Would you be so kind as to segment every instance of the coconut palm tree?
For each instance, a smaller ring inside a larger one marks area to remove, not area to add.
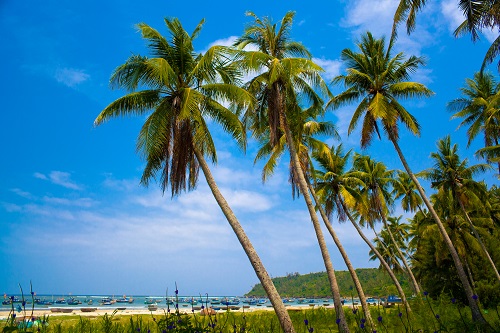
[[[254,248],[217,186],[205,158],[216,161],[216,152],[213,140],[207,125],[207,117],[219,124],[244,148],[245,142],[245,133],[243,125],[236,115],[219,101],[223,100],[238,105],[242,108],[252,106],[253,98],[245,90],[237,86],[237,73],[231,66],[227,66],[224,47],[216,46],[212,47],[203,54],[194,53],[193,41],[200,32],[204,20],[199,23],[191,35],[186,32],[177,18],[164,20],[172,38],[166,39],[156,30],[144,23],[136,25],[146,40],[152,57],[134,55],[116,69],[111,77],[111,85],[116,88],[122,88],[129,90],[127,94],[108,105],[95,120],[95,126],[115,117],[137,115],[148,116],[138,136],[137,149],[147,162],[140,182],[147,186],[158,175],[163,192],[170,184],[172,196],[179,195],[181,191],[196,187],[200,167],[216,200],[238,239],[274,307],[284,332],[294,332],[293,325],[278,293]]]
[[[309,190],[313,199],[326,227],[339,251],[348,269],[359,297],[362,309],[365,314],[367,322],[366,326],[375,328],[364,292],[356,272],[345,250],[319,200],[311,183],[310,178],[315,181],[314,175],[315,171],[313,163],[310,156],[310,152],[316,155],[322,155],[326,154],[330,151],[327,145],[313,136],[331,136],[339,138],[336,128],[333,123],[329,122],[316,121],[317,113],[323,110],[316,110],[309,108],[296,113],[294,117],[290,120],[290,127],[294,136],[294,140],[301,164],[302,171],[306,176]],[[262,145],[257,154],[256,161],[259,159],[267,158],[262,174],[264,182],[270,174],[272,174],[279,158],[282,156],[286,149],[286,140],[284,134],[278,144],[272,147],[269,140],[269,136],[262,136],[263,140]],[[292,161],[290,161],[290,182],[292,185],[292,196],[299,192],[293,180],[293,171]]]
[[[247,27],[242,36],[238,38],[235,44],[241,51],[236,57],[236,62],[244,71],[260,73],[248,82],[246,86],[249,92],[257,98],[258,102],[257,107],[246,114],[245,119],[252,123],[253,135],[257,137],[263,133],[262,127],[268,128],[270,144],[274,146],[279,144],[280,137],[284,134],[292,163],[292,179],[297,184],[306,203],[316,235],[328,276],[333,297],[340,332],[349,332],[342,306],[340,294],[334,270],[313,202],[310,196],[307,183],[294,142],[294,137],[290,128],[290,122],[296,112],[303,106],[318,108],[323,107],[323,101],[319,93],[326,95],[330,93],[319,73],[323,70],[312,61],[309,52],[302,44],[292,41],[289,36],[294,16],[294,12],[288,12],[281,21],[279,28],[267,17],[262,20],[249,11],[248,16],[252,16],[255,22]],[[252,45],[259,50],[253,51],[242,51],[248,45]]]
[[[387,271],[393,282],[407,310],[411,313],[411,309],[401,286],[397,278],[384,257],[365,235],[350,211],[354,207],[359,207],[359,202],[366,200],[359,193],[357,187],[360,182],[351,172],[346,172],[347,163],[350,157],[350,151],[344,154],[341,145],[336,148],[332,146],[326,154],[322,152],[313,152],[313,156],[319,165],[319,169],[316,170],[315,175],[317,192],[321,202],[325,209],[326,216],[331,216],[336,210],[338,217],[340,223],[348,219],[352,224],[358,233],[381,263],[381,266]]]
[[[490,166],[485,164],[468,165],[468,159],[460,160],[457,144],[452,145],[449,135],[437,142],[438,152],[431,153],[431,158],[435,161],[433,169],[429,169],[422,173],[424,177],[430,180],[432,188],[442,189],[450,192],[461,210],[472,231],[481,247],[484,254],[491,266],[499,282],[500,282],[500,275],[477,230],[471,220],[465,206],[468,205],[481,206],[482,199],[486,198],[486,188],[479,183],[473,180],[473,176],[483,172]]]
[[[457,282],[456,278],[449,268],[451,261],[441,234],[438,231],[438,227],[430,216],[418,212],[411,221],[413,229],[413,238],[410,244],[415,250],[413,261],[416,272],[418,273],[427,289],[436,294],[441,292],[445,288],[449,289],[448,291],[457,296],[456,289]],[[474,288],[475,280],[469,263],[473,255],[479,256],[482,250],[477,240],[470,231],[469,225],[459,207],[458,208],[451,191],[440,188],[437,193],[431,196],[435,209],[440,216],[450,237],[455,245],[457,252],[465,266],[468,279]],[[480,226],[481,232],[486,232]]]
[[[383,226],[385,231],[389,236],[391,243],[396,251],[397,255],[394,261],[401,260],[413,286],[416,293],[420,294],[420,289],[418,284],[405,257],[398,246],[398,243],[392,233],[387,220],[389,213],[389,209],[393,204],[393,200],[390,189],[396,181],[394,177],[394,171],[388,170],[382,162],[378,162],[366,155],[355,154],[354,158],[352,175],[360,180],[360,189],[361,195],[367,198],[368,205],[360,205],[358,210],[368,223],[373,226],[375,221],[379,220],[383,222]],[[381,241],[381,245],[385,244]]]
[[[484,144],[485,148],[497,146],[500,144],[500,85],[491,73],[478,73],[474,74],[473,79],[466,79],[465,87],[461,88],[462,95],[463,96],[448,103],[448,109],[455,112],[452,117],[463,119],[459,127],[468,125],[467,133],[468,139],[467,147],[469,147],[472,141],[482,132],[484,140]],[[500,161],[496,161],[498,164],[498,171],[500,175]],[[490,158],[488,162],[492,163],[494,161]]]
[[[421,206],[423,202],[414,183],[407,173],[401,170],[397,170],[397,177],[396,181],[392,183],[393,189],[392,194],[395,200],[401,199],[401,206],[405,212],[416,212],[417,210],[422,211]]]
[[[411,73],[417,70],[424,62],[423,58],[412,56],[406,59],[402,52],[391,58],[390,46],[386,51],[384,38],[375,39],[370,32],[362,36],[361,41],[358,45],[359,53],[346,49],[342,50],[341,57],[346,64],[347,74],[338,76],[333,82],[338,83],[343,83],[347,90],[332,98],[328,103],[328,106],[335,108],[360,100],[359,104],[353,114],[348,130],[349,135],[355,129],[362,117],[363,123],[361,133],[361,145],[363,149],[369,145],[375,133],[380,137],[380,125],[393,145],[406,171],[415,184],[427,208],[437,224],[450,252],[468,300],[474,319],[484,325],[486,321],[482,315],[478,305],[473,296],[473,292],[459,257],[439,217],[433,208],[418,180],[411,170],[399,145],[399,122],[403,123],[413,134],[418,135],[420,131],[420,127],[416,119],[397,100],[401,98],[432,96],[432,92],[422,84],[416,82],[408,81]]]
[[[476,1],[464,0],[457,0],[457,6],[462,12],[465,19],[456,29],[454,33],[455,37],[470,33],[472,40],[476,42],[482,29],[500,31],[500,3],[496,0],[480,0]],[[397,27],[401,22],[405,21],[408,35],[415,29],[416,23],[416,15],[426,4],[426,0],[400,0],[399,4],[395,13],[392,31],[391,41],[395,40],[397,33]],[[493,42],[486,54],[481,67],[481,72],[483,72],[484,68],[494,60],[500,53],[500,35]],[[500,60],[497,67],[500,72]]]

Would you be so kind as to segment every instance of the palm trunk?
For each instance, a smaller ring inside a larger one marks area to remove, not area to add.
[[[392,270],[388,264],[376,248],[364,234],[359,226],[349,212],[348,208],[343,201],[342,206],[346,214],[358,233],[361,237],[374,253],[377,257],[382,265],[389,275],[393,282],[395,286],[402,301],[406,308],[408,313],[411,313],[411,309],[407,301],[406,297],[402,288],[397,278]]]
[[[387,231],[397,251],[399,256],[402,261],[406,271],[408,275],[409,276],[415,291],[418,296],[420,293],[420,289],[418,284],[413,273],[412,273],[411,269],[408,264],[395,239],[391,231],[388,226],[387,221],[385,217],[385,214],[381,214],[382,220]]]
[[[390,140],[393,144],[406,171],[415,184],[424,202],[436,223],[450,252],[466,295],[472,315],[472,319],[482,325],[487,326],[488,324],[483,316],[475,299],[473,298],[474,294],[466,275],[463,265],[455,248],[439,217],[425,193],[419,182],[411,170],[397,142],[392,133],[389,133]]]
[[[358,294],[363,311],[365,314],[368,325],[374,329],[376,328],[372,319],[368,303],[366,302],[366,298],[360,282],[356,272],[346,252],[336,234],[323,208],[319,202],[314,189],[308,181],[309,189],[314,200],[319,210],[325,225],[340,252],[349,271],[353,281]]]
[[[306,203],[316,235],[327,273],[329,280],[334,302],[338,323],[339,331],[345,333],[349,333],[350,331],[345,318],[339,290],[333,266],[328,250],[314,206],[310,197],[306,180],[300,164],[291,133],[283,110],[281,110],[280,115],[281,124],[282,124],[293,165],[293,171],[298,181],[298,185]]]
[[[476,288],[474,279],[473,278],[472,273],[470,269],[470,267],[466,258],[467,257],[462,257],[462,259],[464,263],[465,268],[466,268],[470,283],[471,283],[472,287],[473,288],[475,289]]]
[[[375,235],[375,238],[378,242],[382,248],[390,257],[390,259],[392,259],[394,263],[394,267],[397,269],[401,270],[401,272],[402,272],[406,271],[404,270],[394,254],[393,251],[388,248],[387,247],[380,237],[375,229],[371,223],[370,225],[371,229]]]
[[[276,313],[282,329],[286,333],[295,333],[291,319],[272,281],[254,248],[227,202],[219,190],[203,155],[198,149],[194,148],[195,153],[199,164],[204,174],[208,184],[217,202],[230,225],[237,237],[247,256],[269,299]]]
[[[462,200],[458,199],[461,208],[472,230],[482,249],[485,255],[488,260],[494,271],[498,281],[500,282],[500,275],[494,263],[481,238],[471,220],[468,214],[465,209],[464,204],[463,206]]]

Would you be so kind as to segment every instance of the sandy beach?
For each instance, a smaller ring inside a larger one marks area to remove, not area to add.
[[[24,312],[16,312],[16,318],[22,318],[25,316],[29,318],[33,317],[37,318],[45,316],[55,317],[64,316],[78,316],[91,318],[95,318],[103,316],[106,314],[111,315],[115,309],[111,308],[96,308],[96,310],[91,312],[85,312],[81,311],[81,308],[74,308],[72,312],[52,312],[50,308],[41,310],[37,309],[31,312],[31,310]],[[126,308],[123,310],[117,310],[116,315],[141,315],[145,314],[162,315],[166,312],[166,308],[159,308],[155,311],[150,311],[145,307],[143,308]],[[241,312],[272,311],[273,307],[256,307],[244,308],[242,307],[236,310],[231,309],[230,312]],[[313,307],[299,306],[290,306],[286,309],[293,311],[305,310]],[[6,320],[9,314],[9,311],[0,311],[0,320]],[[194,313],[190,308],[179,308],[180,313]],[[226,311],[225,309],[217,310],[217,313],[222,313]],[[194,314],[200,314],[201,310],[195,310]],[[327,308],[334,308],[330,305],[323,307]]]

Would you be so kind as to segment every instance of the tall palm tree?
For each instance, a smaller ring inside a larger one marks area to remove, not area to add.
[[[330,153],[327,145],[313,136],[332,136],[339,138],[338,133],[333,123],[320,121],[316,121],[317,112],[322,110],[316,110],[309,108],[296,113],[295,117],[290,119],[290,127],[294,136],[294,141],[297,148],[302,170],[305,175],[309,190],[313,199],[326,227],[339,251],[348,269],[359,297],[362,309],[366,317],[368,327],[375,327],[363,289],[353,265],[352,264],[330,221],[329,217],[325,212],[311,183],[310,178],[314,182],[315,169],[311,159],[310,152],[316,155],[322,155]],[[269,136],[263,136],[263,143],[257,154],[256,160],[266,157],[268,159],[264,166],[263,173],[263,182],[273,172],[279,158],[286,149],[286,139],[284,134],[277,145],[272,147],[269,140]],[[290,161],[290,181],[292,185],[292,195],[295,195],[298,190],[295,189],[296,185],[293,180],[293,171],[292,161]]]
[[[320,166],[315,172],[316,186],[321,203],[325,208],[325,212],[327,216],[331,216],[336,210],[338,217],[340,223],[348,219],[352,224],[358,233],[378,259],[391,278],[407,310],[411,313],[411,309],[401,286],[397,278],[384,257],[365,235],[353,216],[350,212],[351,208],[358,206],[358,202],[364,199],[359,194],[356,188],[360,181],[350,173],[346,171],[347,164],[350,156],[350,151],[344,154],[342,148],[342,144],[337,147],[331,147],[327,153],[319,152],[314,152],[313,156]]]
[[[357,100],[361,100],[353,115],[347,132],[351,134],[363,116],[363,124],[361,134],[361,145],[364,149],[369,145],[375,133],[380,137],[379,124],[381,124],[386,135],[393,145],[406,171],[415,184],[430,213],[436,222],[450,252],[468,300],[475,321],[486,324],[478,305],[473,296],[473,292],[459,257],[439,217],[433,208],[418,180],[412,172],[398,143],[399,135],[399,122],[401,122],[415,135],[420,134],[420,127],[416,119],[398,102],[398,98],[421,97],[431,96],[432,92],[422,84],[415,82],[408,81],[411,73],[424,63],[423,58],[412,56],[405,60],[404,54],[400,53],[391,58],[390,47],[386,51],[384,38],[376,39],[370,33],[366,33],[358,44],[359,54],[347,48],[342,51],[341,56],[347,67],[347,74],[338,76],[333,82],[345,84],[346,90],[333,98],[328,102],[329,106],[336,108]]]
[[[340,332],[349,332],[342,306],[340,294],[334,270],[313,202],[310,196],[307,183],[294,142],[289,120],[293,118],[302,105],[307,105],[314,108],[321,108],[324,102],[318,92],[329,95],[329,90],[320,75],[322,69],[312,61],[309,53],[303,45],[290,39],[290,32],[295,12],[289,12],[283,17],[279,28],[267,17],[262,20],[249,11],[248,15],[254,17],[254,23],[246,28],[243,35],[236,40],[235,44],[242,52],[236,55],[238,65],[247,72],[260,72],[247,85],[248,91],[258,99],[258,106],[246,114],[246,118],[252,121],[253,135],[259,135],[263,133],[262,127],[268,129],[270,142],[272,146],[278,145],[280,137],[284,134],[292,163],[292,180],[297,184],[309,211],[328,276],[333,296]],[[246,45],[253,45],[259,49],[256,51],[243,51]]]
[[[127,89],[129,93],[113,102],[104,109],[95,120],[95,125],[99,125],[111,118],[134,115],[148,115],[138,137],[137,148],[147,162],[140,182],[146,186],[158,173],[163,191],[170,185],[173,197],[187,188],[192,190],[196,185],[200,167],[216,200],[238,239],[274,307],[284,332],[294,332],[292,322],[272,281],[246,234],[218,188],[208,166],[205,156],[215,163],[216,150],[205,119],[209,118],[218,123],[244,147],[245,141],[244,128],[238,117],[220,102],[221,99],[243,107],[252,106],[253,98],[246,91],[236,85],[238,76],[234,68],[226,65],[225,48],[218,46],[211,47],[205,54],[198,54],[194,52],[193,40],[199,35],[204,20],[199,23],[191,35],[186,32],[177,18],[164,20],[172,38],[166,39],[156,30],[143,23],[136,25],[146,40],[152,56],[133,55],[115,70],[111,77],[112,87]]]
[[[470,33],[473,41],[479,40],[479,32],[484,29],[496,30],[500,31],[500,3],[496,0],[480,0],[476,1],[464,0],[458,0],[457,5],[463,14],[465,19],[456,29],[454,33],[455,37]],[[425,7],[427,0],[401,0],[394,15],[391,41],[395,40],[397,33],[397,27],[401,22],[405,21],[408,35],[415,29],[416,23],[416,14]],[[484,68],[494,60],[500,53],[500,35],[493,42],[486,54],[481,67],[481,72],[483,72]],[[497,67],[500,72],[500,60]]]
[[[422,213],[418,212],[411,221],[414,230],[412,232],[414,236],[410,244],[415,250],[413,258],[414,267],[428,289],[432,292],[437,293],[442,291],[445,287],[451,289],[449,291],[456,295],[453,291],[457,283],[456,278],[449,269],[450,264],[449,256],[441,235],[438,231],[438,227],[430,216]],[[471,234],[469,226],[463,214],[457,206],[451,191],[440,188],[437,193],[431,196],[435,209],[441,218],[450,237],[455,245],[457,252],[465,266],[468,279],[473,287],[475,283],[474,278],[469,263],[473,254],[479,256],[482,250],[476,238]]]
[[[401,206],[405,212],[416,212],[417,210],[422,211],[421,206],[423,202],[421,198],[415,185],[412,180],[406,172],[399,170],[397,172],[397,177],[396,181],[392,183],[393,189],[392,194],[395,200],[401,199]]]
[[[423,173],[424,177],[430,180],[432,188],[442,189],[450,192],[455,199],[478,242],[484,254],[491,266],[499,282],[500,282],[500,275],[477,230],[471,220],[465,206],[468,205],[481,206],[481,199],[486,198],[486,189],[479,183],[473,180],[473,176],[485,171],[490,165],[484,164],[468,165],[468,159],[460,160],[458,153],[458,147],[455,143],[453,146],[449,135],[437,142],[438,152],[431,153],[431,157],[435,162],[434,167]]]
[[[491,73],[478,73],[474,74],[473,79],[466,79],[465,87],[460,88],[463,96],[448,103],[449,110],[456,111],[451,118],[459,118],[463,119],[459,127],[468,125],[467,133],[468,139],[467,147],[469,147],[472,141],[482,132],[485,148],[497,146],[500,144],[500,85]],[[497,161],[499,175],[500,173],[500,161]],[[493,162],[491,158],[487,161]]]
[[[388,235],[395,250],[398,255],[394,260],[396,261],[401,260],[413,286],[416,293],[420,294],[420,289],[418,284],[405,257],[398,246],[398,243],[392,233],[387,220],[389,213],[389,209],[393,204],[393,200],[390,189],[396,181],[394,177],[394,171],[388,170],[382,162],[378,162],[368,156],[364,155],[356,154],[354,158],[352,175],[360,180],[360,187],[361,195],[367,198],[368,205],[360,205],[358,209],[363,217],[373,226],[376,220],[382,220],[385,231]],[[385,244],[382,241],[381,245]]]

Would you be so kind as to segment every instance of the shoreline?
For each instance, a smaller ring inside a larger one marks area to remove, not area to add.
[[[48,309],[36,309],[32,311],[27,309],[27,311],[15,312],[17,319],[28,318],[42,318],[43,316],[58,317],[79,316],[89,318],[96,318],[104,316],[105,314],[110,315],[116,310],[115,316],[148,315],[164,315],[168,312],[166,308],[159,308],[155,311],[151,311],[146,308],[127,308],[120,310],[116,308],[98,308],[94,311],[88,312],[81,311],[82,308],[74,308],[72,312],[52,312],[50,308]],[[270,311],[274,311],[274,307],[268,306],[270,307],[256,307],[233,309],[228,310],[226,309],[217,310],[216,313],[233,312],[247,312]],[[286,310],[293,311],[298,311],[316,308],[327,308],[334,309],[334,305],[323,306],[325,305],[317,305],[315,306],[288,306]],[[179,308],[179,313],[202,315],[202,310],[195,310],[194,312],[189,308]],[[12,311],[0,311],[0,320],[6,320],[11,312]],[[352,305],[344,305],[343,308],[352,307]],[[172,314],[175,310],[171,309]]]

